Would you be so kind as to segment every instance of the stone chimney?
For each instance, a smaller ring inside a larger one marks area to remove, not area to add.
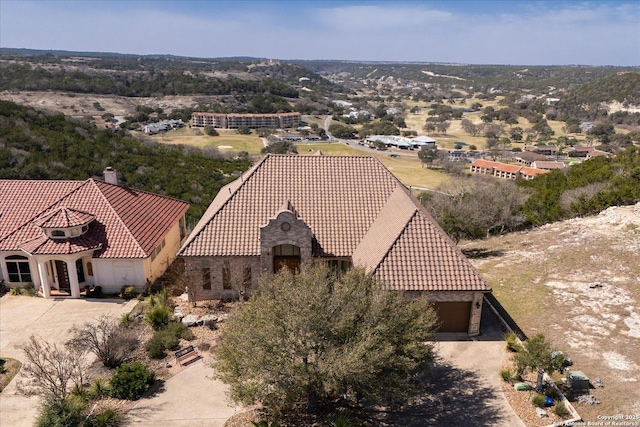
[[[113,168],[109,166],[104,171],[104,178],[105,182],[116,185],[118,185],[118,182],[117,173]]]

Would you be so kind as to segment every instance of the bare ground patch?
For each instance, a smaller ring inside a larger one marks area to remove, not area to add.
[[[461,245],[462,250],[491,254],[495,256],[471,258],[472,262],[489,281],[496,297],[527,335],[544,333],[557,348],[566,352],[576,364],[571,369],[584,371],[592,382],[598,377],[604,384],[604,388],[595,388],[590,391],[602,402],[598,405],[575,404],[576,408],[585,421],[597,421],[597,415],[636,414],[640,413],[640,390],[637,386],[640,376],[640,272],[640,204],[633,206],[611,208],[595,216],[546,225],[535,230],[497,237],[478,242],[468,242]]]

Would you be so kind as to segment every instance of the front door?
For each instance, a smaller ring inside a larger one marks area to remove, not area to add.
[[[67,266],[66,262],[58,260],[55,261],[56,272],[59,290],[64,291],[70,292],[70,284]]]
[[[276,273],[280,271],[281,269],[286,268],[290,270],[291,272],[296,273],[300,271],[300,265],[301,261],[299,256],[297,257],[285,257],[279,256],[281,257],[274,257],[274,272]]]

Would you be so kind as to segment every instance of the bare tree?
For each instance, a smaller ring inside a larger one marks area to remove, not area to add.
[[[439,133],[446,135],[447,133],[447,131],[451,125],[451,122],[447,121],[442,121],[437,124],[437,128]]]
[[[456,241],[466,238],[472,239],[483,238],[490,234],[499,234],[517,229],[524,222],[524,217],[518,213],[518,209],[526,200],[529,195],[512,181],[487,180],[476,177],[472,179],[454,179],[440,185],[437,192],[433,194],[425,205],[448,235]]]
[[[138,345],[139,341],[134,331],[125,327],[120,325],[117,319],[107,315],[103,315],[94,322],[86,322],[82,327],[74,326],[71,330],[72,338],[68,343],[69,347],[76,349],[82,348],[87,350],[96,355],[106,368],[116,367],[128,359],[131,353]]]
[[[484,123],[476,124],[467,119],[462,119],[461,124],[463,130],[468,133],[475,137],[476,136],[484,129]]]
[[[58,345],[49,343],[32,335],[22,347],[26,358],[26,362],[23,367],[23,371],[29,381],[27,385],[33,387],[42,394],[47,395],[57,401],[65,400],[73,386],[81,386],[86,376],[86,351],[68,346],[59,347]]]

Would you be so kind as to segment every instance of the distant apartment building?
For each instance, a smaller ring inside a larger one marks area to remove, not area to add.
[[[499,178],[508,179],[524,179],[529,180],[539,175],[545,174],[549,172],[549,170],[506,164],[498,162],[480,159],[476,159],[470,166],[470,172],[478,174],[489,175]]]
[[[210,126],[221,129],[237,129],[241,127],[246,127],[254,129],[265,128],[288,128],[297,127],[301,120],[301,114],[296,112],[288,113],[264,114],[234,114],[195,112],[192,115],[191,127],[201,127]]]

